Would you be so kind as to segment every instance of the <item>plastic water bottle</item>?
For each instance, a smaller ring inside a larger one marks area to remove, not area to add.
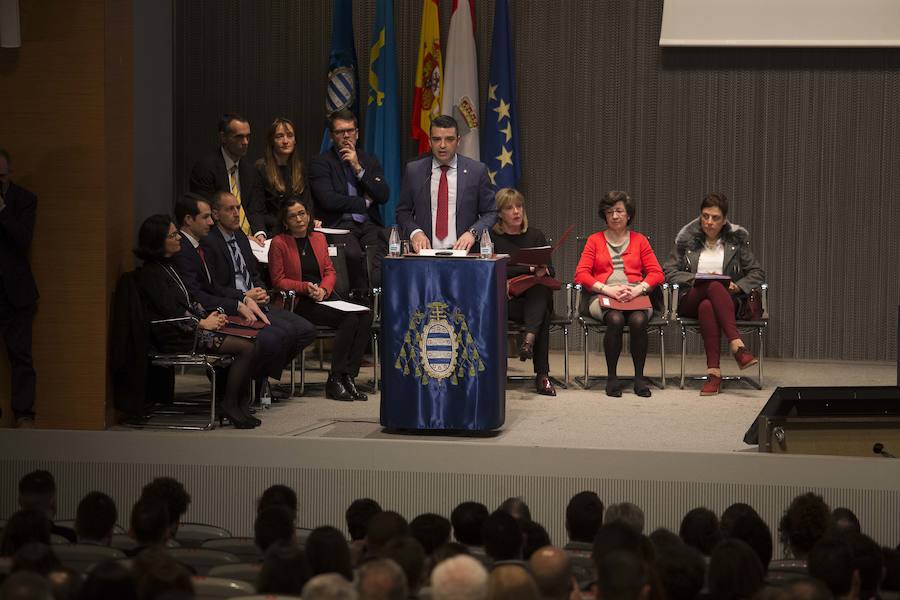
[[[397,257],[401,256],[401,243],[399,231],[397,225],[394,225],[391,230],[389,241],[389,255],[392,257]]]
[[[493,244],[489,232],[487,228],[485,228],[482,233],[480,241],[480,254],[481,258],[491,258],[493,255]]]
[[[263,386],[260,396],[260,401],[261,407],[265,409],[270,407],[272,402],[271,393],[268,380],[262,384]]]

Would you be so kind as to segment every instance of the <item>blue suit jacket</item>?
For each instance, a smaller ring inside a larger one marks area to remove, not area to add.
[[[494,195],[495,191],[488,176],[487,167],[482,163],[458,154],[456,208],[456,233],[457,237],[474,228],[479,235],[485,228],[490,228],[497,221],[497,213]],[[429,239],[433,241],[431,218],[431,194],[432,154],[412,161],[407,164],[401,188],[401,193],[396,212],[396,219],[402,230],[403,237],[408,238],[414,230],[421,229]]]
[[[192,298],[201,304],[205,310],[212,311],[221,306],[228,315],[238,315],[237,306],[243,295],[237,289],[221,287],[207,277],[207,268],[205,268],[198,252],[186,237],[182,235],[181,244],[181,251],[175,254],[171,260]],[[210,275],[213,269],[208,265]]]

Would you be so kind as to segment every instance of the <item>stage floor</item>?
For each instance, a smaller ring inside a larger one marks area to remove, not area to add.
[[[603,391],[605,379],[594,380],[592,388],[585,391],[576,381],[566,389],[559,388],[557,397],[544,397],[533,392],[533,380],[510,382],[507,389],[505,425],[493,436],[472,438],[431,435],[426,436],[386,433],[379,424],[380,393],[370,393],[368,402],[338,402],[325,399],[321,385],[310,387],[302,397],[294,397],[274,404],[259,415],[264,424],[254,430],[236,430],[226,425],[206,435],[352,439],[429,440],[504,446],[697,452],[756,452],[756,447],[742,443],[743,435],[777,386],[896,385],[896,365],[891,363],[831,362],[769,359],[765,361],[765,388],[760,391],[740,382],[726,381],[723,394],[711,397],[699,397],[700,381],[688,381],[684,390],[679,389],[675,371],[680,372],[677,357],[668,358],[667,370],[670,376],[665,390],[654,387],[652,398],[637,398],[627,381],[622,398],[607,397]],[[510,360],[510,374],[530,375],[531,364]],[[703,357],[688,358],[687,373],[704,373]],[[582,373],[580,353],[573,353],[570,366],[573,379]],[[647,363],[649,377],[657,377],[659,370],[658,356],[649,356]],[[562,352],[551,355],[552,373],[562,374]],[[320,371],[307,371],[308,381],[321,383],[326,375]],[[595,374],[604,373],[606,368],[596,362],[601,357],[595,353],[592,369]],[[724,363],[726,376],[738,374],[736,365]],[[624,355],[619,364],[630,370],[630,358]],[[755,378],[755,367],[743,373]],[[372,376],[369,367],[360,379]]]

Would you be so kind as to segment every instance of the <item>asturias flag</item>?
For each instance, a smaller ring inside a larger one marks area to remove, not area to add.
[[[343,108],[349,108],[359,118],[359,90],[357,61],[353,31],[352,10],[352,0],[334,0],[331,39],[331,48],[329,56],[328,81],[326,92],[325,110],[327,115]],[[332,146],[328,128],[326,125],[320,152],[326,151]]]
[[[393,7],[393,0],[377,0],[375,24],[373,30],[369,62],[369,92],[365,124],[364,147],[366,151],[377,156],[383,165],[386,183],[390,186],[390,200],[379,207],[384,224],[389,226],[395,223],[395,209],[399,196],[401,172],[400,157],[400,133],[398,85]]]
[[[483,126],[482,159],[487,166],[491,180],[497,188],[516,187],[521,176],[521,156],[519,150],[517,128],[515,92],[515,72],[507,0],[496,0],[493,36],[491,52],[488,98]]]
[[[474,35],[474,0],[454,0],[448,37],[442,106],[442,113],[453,116],[458,122],[461,139],[458,149],[459,154],[479,160],[479,100],[476,47]]]
[[[439,11],[438,0],[423,0],[422,18],[421,23],[411,127],[411,136],[418,141],[418,152],[423,153],[429,150],[429,137],[431,120],[441,114],[443,68],[440,38]]]

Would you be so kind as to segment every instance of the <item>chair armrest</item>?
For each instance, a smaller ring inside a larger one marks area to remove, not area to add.
[[[768,296],[768,283],[763,283],[760,287],[761,295],[761,299],[763,311],[763,319],[767,321],[769,317],[768,302],[767,296]]]
[[[678,314],[679,292],[680,287],[678,283],[671,284],[671,301],[670,305],[672,318],[677,318]]]
[[[661,285],[663,297],[664,311],[662,318],[665,320],[669,320],[670,316],[670,293],[669,289],[670,287],[668,283],[664,283]]]
[[[200,329],[198,318],[189,314],[188,316],[176,318],[155,320],[150,321],[150,325],[151,329],[160,326],[176,326],[179,324],[186,324],[190,322],[194,325],[193,329],[194,337],[193,345],[191,350],[191,354],[195,354],[198,343]]]
[[[573,292],[574,284],[570,283],[566,283],[565,287],[566,309],[566,318],[570,320],[573,318]]]
[[[571,284],[573,290],[571,303],[572,317],[575,318],[580,315],[580,307],[583,285],[575,283],[577,284]]]

